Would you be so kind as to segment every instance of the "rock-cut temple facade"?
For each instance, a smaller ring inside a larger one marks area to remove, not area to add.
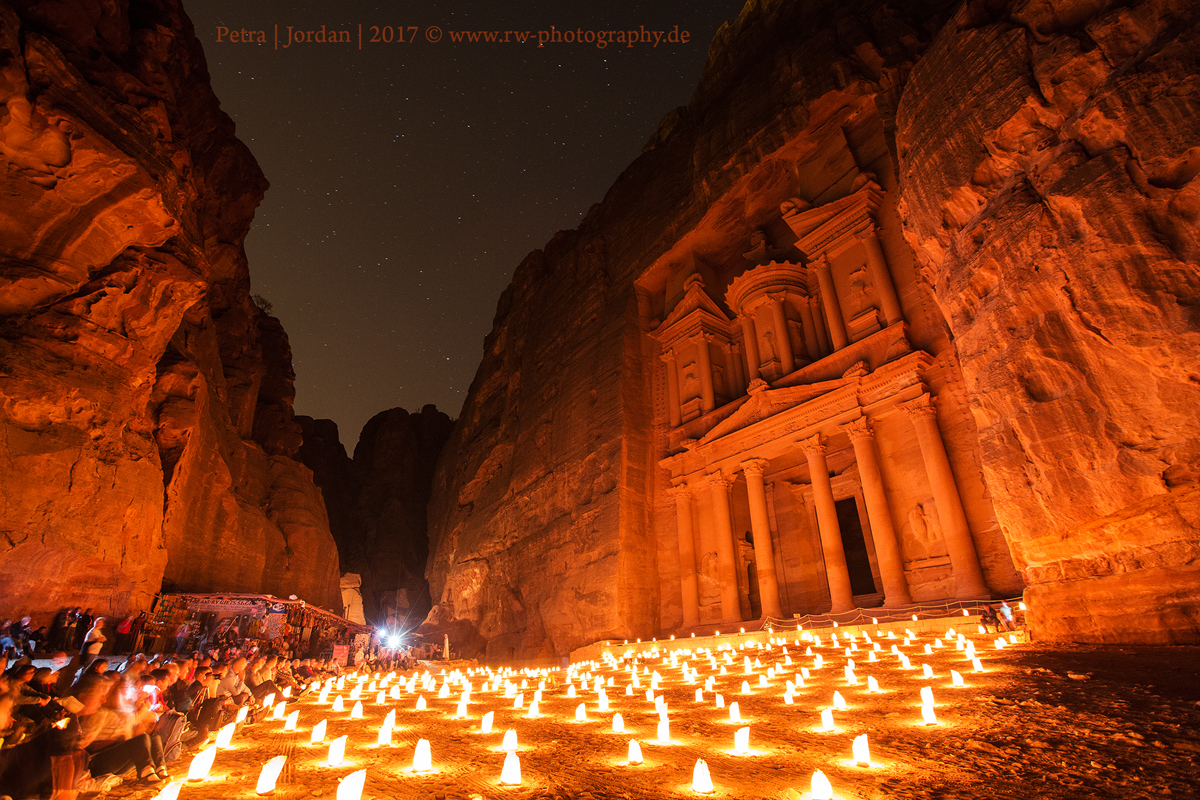
[[[967,600],[1020,594],[1021,587],[981,478],[977,438],[963,394],[959,371],[928,293],[918,288],[902,241],[885,215],[886,195],[871,173],[858,173],[844,194],[813,205],[797,197],[782,203],[776,223],[756,232],[726,264],[711,264],[680,247],[668,253],[639,280],[645,333],[658,350],[659,366],[651,383],[660,478],[654,507],[663,616],[686,627],[942,600]]]

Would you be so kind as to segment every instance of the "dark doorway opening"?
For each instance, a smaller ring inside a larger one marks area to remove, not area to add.
[[[876,593],[876,588],[856,502],[854,497],[836,501],[835,506],[853,595],[863,595]]]
[[[761,600],[759,584],[757,576],[757,568],[755,563],[751,563],[747,565],[747,575],[748,597],[751,612],[750,619],[757,619],[761,618]]]

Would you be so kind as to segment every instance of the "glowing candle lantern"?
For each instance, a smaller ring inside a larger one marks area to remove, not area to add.
[[[289,713],[285,721],[284,731],[295,731],[297,728],[299,710]]]
[[[602,690],[601,691],[598,698],[598,711],[601,713],[607,713],[609,710],[609,703],[607,693]]]
[[[822,668],[823,664],[823,658],[819,653],[814,658],[814,669],[818,669]]]
[[[413,772],[429,772],[433,769],[431,757],[431,749],[428,739],[420,739],[417,743],[414,752],[412,766]]]
[[[539,704],[537,700],[533,700],[530,705],[527,711],[526,718],[538,718],[540,715],[538,709]]]
[[[633,688],[631,685],[627,685],[626,688],[625,692],[626,696],[632,696],[633,694]]]
[[[449,687],[447,683],[443,683],[439,690],[437,695],[438,699],[444,699],[448,698],[449,694]]]
[[[735,730],[735,742],[734,749],[737,754],[742,755],[747,755],[750,753],[749,746],[749,741],[750,727],[743,727]]]
[[[348,697],[352,700],[358,700],[361,696],[361,686],[355,686],[350,692]]]
[[[794,705],[794,697],[793,692],[789,690],[785,692],[784,701],[786,705]]]
[[[954,670],[951,670],[952,685],[955,687],[964,687],[965,685],[962,675],[958,672]]]
[[[724,698],[721,694],[717,693],[714,700],[716,708],[724,708],[725,706]]]
[[[292,693],[292,687],[287,685],[282,691],[282,698],[290,698]]]
[[[221,749],[229,749],[232,747],[231,740],[237,724],[231,722],[220,728],[217,734],[215,745]]]
[[[381,705],[385,704],[386,700],[386,695],[385,691],[381,690],[376,694],[375,705]]]
[[[514,699],[513,708],[515,711],[524,707],[524,701],[523,692],[517,694]]]
[[[935,714],[934,707],[931,705],[922,705],[922,717],[924,725],[937,725],[938,721]]]
[[[415,711],[422,711],[426,710],[427,706],[426,700],[423,695],[419,695],[415,705]]]
[[[332,710],[335,712],[342,712],[344,709],[344,703],[342,698],[339,694],[333,701]]]
[[[217,750],[217,746],[213,745],[204,749],[194,757],[189,767],[187,778],[190,781],[199,781],[207,778],[212,765],[214,761]]]
[[[286,761],[286,755],[281,755],[273,758],[264,764],[259,777],[256,787],[256,793],[260,795],[269,794],[274,791],[278,777]]]
[[[327,686],[321,690],[317,701],[321,704],[328,702],[328,697],[330,690]]]
[[[485,734],[490,733],[492,728],[494,717],[494,711],[489,711],[483,715],[481,722],[481,732]]]
[[[506,755],[500,779],[500,783],[506,785],[520,785],[521,781],[521,774],[519,758],[515,752],[508,752]]]
[[[630,740],[628,750],[627,760],[630,765],[639,765],[643,763],[643,757],[640,745],[637,740]]]
[[[501,749],[508,752],[513,752],[517,750],[518,746],[517,734],[514,729],[507,729],[502,742]]]
[[[877,653],[873,650],[868,653],[868,662],[877,662],[878,660],[876,654]]]
[[[872,676],[868,676],[867,681],[868,693],[879,693],[880,689],[877,680]]]
[[[346,744],[348,736],[344,735],[333,740],[330,744],[328,754],[327,765],[331,767],[339,766],[343,763]]]
[[[388,696],[392,699],[399,699],[400,693],[400,688],[399,684],[392,686],[388,692]]]
[[[155,800],[177,800],[183,782],[176,781],[170,783],[166,786],[156,795]]]
[[[262,705],[264,709],[270,708],[274,705],[275,699],[275,693],[270,693],[264,697],[262,701]]]
[[[660,719],[657,728],[657,741],[661,744],[670,743],[669,721],[665,719]]]
[[[286,713],[286,703],[282,702],[274,706],[274,710],[272,713],[272,719],[283,719]]]
[[[577,696],[576,690],[574,685],[571,683],[568,687],[567,696],[569,698],[576,698]]]
[[[695,692],[695,702],[699,703],[703,701],[703,690],[698,688]]]
[[[612,720],[612,731],[615,733],[623,733],[625,729],[622,715],[619,713],[614,713]]]
[[[248,715],[249,707],[247,706],[242,706],[239,710],[235,719],[236,723],[240,724],[246,720]]]
[[[854,669],[850,666],[845,666],[845,678],[848,685],[857,685],[858,681]]]
[[[728,674],[727,671],[726,666],[722,665],[719,670],[719,674],[723,676]]]
[[[361,701],[356,701],[351,711],[350,718],[353,719],[363,719],[363,707]]]
[[[729,714],[730,722],[737,723],[741,721],[739,702],[734,701],[729,706]]]
[[[843,697],[837,690],[833,694],[833,707],[838,710],[846,710],[847,706]]]
[[[975,657],[976,658],[972,658],[973,671],[978,672],[982,672],[983,668],[981,662],[979,658]]]
[[[581,703],[576,707],[575,716],[575,721],[580,722],[587,722],[586,705],[587,704]]]
[[[926,679],[931,679],[934,677],[932,667],[928,664],[922,664],[923,676]]]
[[[459,700],[456,708],[455,717],[460,719],[467,718],[468,714],[468,700],[464,697]]]
[[[385,718],[379,729],[377,737],[377,745],[382,747],[391,745],[392,734],[394,726],[395,714],[395,710],[391,710]]]
[[[921,688],[920,693],[922,704],[927,705],[934,705],[934,698],[931,687],[926,686]]]
[[[317,744],[323,742],[326,734],[327,722],[326,720],[322,720],[312,727],[310,742],[312,744]]]
[[[812,776],[810,786],[810,797],[814,800],[833,800],[833,791],[832,786],[828,778],[818,769]]]
[[[697,793],[706,794],[712,793],[714,789],[708,767],[702,759],[698,759],[694,767],[693,773],[692,790]]]
[[[855,737],[852,744],[853,759],[856,765],[870,766],[870,756],[868,740],[866,733]]]
[[[821,711],[821,718],[822,726],[821,730],[826,731],[832,731],[836,730],[833,719],[832,709],[826,708]]]
[[[802,679],[810,679],[810,671],[805,667],[801,667],[800,674]]]

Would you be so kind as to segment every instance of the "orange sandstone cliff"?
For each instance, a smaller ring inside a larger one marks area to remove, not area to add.
[[[147,607],[159,588],[206,591],[267,591],[340,609],[337,556],[322,499],[307,470],[293,458],[302,440],[292,416],[293,378],[288,338],[279,323],[252,303],[243,240],[268,183],[210,89],[202,50],[177,2],[38,4],[17,1],[0,4],[0,159],[4,173],[0,197],[0,538],[0,598],[9,610],[49,611],[54,604],[80,604],[108,613]]]

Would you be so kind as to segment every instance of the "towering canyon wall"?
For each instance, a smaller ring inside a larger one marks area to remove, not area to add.
[[[251,302],[243,240],[268,183],[211,91],[200,45],[177,2],[37,4],[18,1],[0,5],[0,158],[4,170],[0,209],[0,600],[12,611],[49,611],[56,604],[76,603],[107,612],[146,607],[159,588],[294,593],[328,607],[338,609],[337,556],[322,500],[308,470],[294,459],[301,433],[292,418],[293,382],[287,338],[280,325]]]
[[[305,440],[296,457],[311,470],[328,508],[331,531],[337,544],[342,571],[360,575],[365,615],[369,623],[410,630],[423,620],[431,606],[424,571],[429,552],[426,511],[430,496],[435,465],[454,424],[448,416],[430,404],[413,414],[400,407],[377,413],[363,428],[352,458],[345,453],[335,422],[297,416]]]
[[[698,276],[717,310],[757,230],[782,253],[797,241],[779,215],[839,203],[875,180],[884,201],[874,220],[906,320],[908,344],[926,354],[921,381],[937,399],[937,419],[986,584],[993,595],[1017,594],[1026,583],[1034,635],[1073,640],[1194,641],[1198,636],[1196,458],[1197,411],[1195,198],[1197,73],[1194,10],[1160,3],[790,3],[752,2],[718,33],[693,101],[667,116],[648,146],[574,232],[563,232],[523,261],[502,298],[471,392],[439,465],[430,512],[430,630],[447,631],[459,649],[502,657],[551,657],[593,640],[657,636],[681,625],[678,522],[662,465],[698,446],[685,419],[672,440],[654,333],[685,295],[689,276]],[[937,519],[910,423],[892,415],[876,424],[892,516],[901,541],[932,530]],[[803,571],[822,570],[820,545],[775,558],[802,578],[784,585],[786,612],[827,610],[830,594]],[[782,498],[791,474],[774,490],[770,528],[804,530],[806,503]],[[953,596],[953,580],[915,576],[905,550],[905,574],[915,597]],[[692,495],[699,542],[711,536],[707,494]],[[745,417],[769,402],[746,398],[713,413]],[[848,381],[877,367],[871,362],[828,377]],[[735,487],[731,512],[735,526],[748,515]],[[835,478],[854,472],[830,453]]]
[[[910,76],[898,113],[904,228],[954,336],[980,437],[986,475],[1001,523],[1027,581],[1031,624],[1040,636],[1059,639],[1140,642],[1197,641],[1200,616],[1200,190],[1200,10],[1195,3],[1150,1],[1130,3],[1021,3],[990,11],[985,4],[968,4],[944,29]]]

